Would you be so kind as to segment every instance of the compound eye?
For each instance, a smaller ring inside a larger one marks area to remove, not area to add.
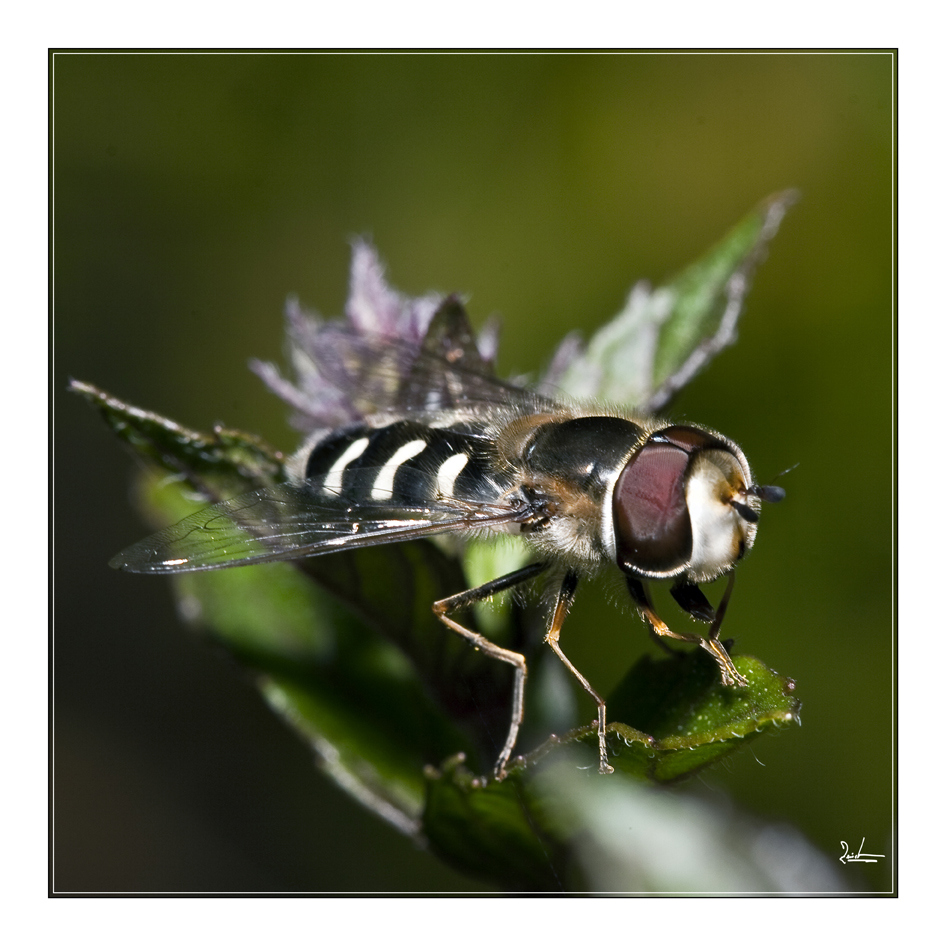
[[[690,457],[687,451],[671,443],[650,440],[627,465],[620,475],[615,486],[613,501],[617,562],[627,572],[645,577],[656,577],[678,573],[687,563],[692,552],[693,540],[686,496],[686,473]]]

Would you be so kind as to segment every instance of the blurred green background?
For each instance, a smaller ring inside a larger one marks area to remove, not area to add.
[[[737,346],[723,354],[673,404],[672,416],[714,426],[742,445],[763,482],[789,466],[786,502],[766,511],[756,550],[742,566],[724,631],[740,648],[796,679],[804,726],[759,741],[689,789],[772,822],[791,823],[834,858],[844,841],[887,856],[880,864],[844,867],[853,888],[887,890],[893,865],[892,628],[892,57],[875,55],[56,55],[53,59],[56,535],[54,884],[58,890],[481,890],[376,821],[318,775],[304,746],[269,712],[233,660],[179,625],[165,582],[108,570],[108,557],[147,532],[128,502],[133,463],[86,405],[64,391],[71,375],[202,430],[219,421],[262,435],[285,451],[296,445],[284,408],[245,367],[248,357],[282,358],[282,305],[289,292],[327,316],[342,312],[352,235],[373,238],[399,290],[465,291],[476,324],[498,312],[504,325],[501,366],[505,373],[539,369],[565,332],[594,329],[619,311],[634,280],[662,281],[693,260],[764,196],[791,185],[802,192],[755,281]],[[571,658],[603,693],[651,646],[639,620],[614,606],[606,584],[584,587],[562,640]]]

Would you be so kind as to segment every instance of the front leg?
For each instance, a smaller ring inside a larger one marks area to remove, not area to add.
[[[734,583],[734,571],[730,576],[726,591],[720,604],[712,618],[712,625],[708,639],[697,634],[674,632],[667,625],[655,612],[646,587],[642,581],[627,576],[627,584],[630,595],[658,638],[669,638],[699,645],[714,657],[719,668],[723,684],[729,686],[748,686],[748,680],[737,671],[728,653],[719,638],[720,628]]]

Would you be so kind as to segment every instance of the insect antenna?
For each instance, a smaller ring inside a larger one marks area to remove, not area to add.
[[[786,492],[782,487],[771,485],[755,485],[747,489],[747,493],[756,496],[763,501],[773,503],[781,502],[785,498]],[[791,472],[798,467],[799,463],[797,463],[792,466],[782,471],[773,478],[773,482],[786,474]]]
[[[784,488],[774,485],[762,485],[757,484],[744,488],[742,494],[746,496],[753,496],[765,502],[774,503],[780,502],[785,498],[786,492]],[[759,514],[744,503],[734,500],[730,503],[741,517],[746,521],[753,524],[759,522]],[[777,479],[796,468],[799,464],[794,465],[780,473],[773,479]]]

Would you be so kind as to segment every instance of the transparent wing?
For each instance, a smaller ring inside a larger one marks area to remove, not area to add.
[[[391,410],[406,414],[447,412],[484,406],[513,406],[524,411],[533,412],[550,409],[555,403],[528,390],[502,381],[495,376],[492,363],[480,354],[464,309],[456,297],[448,297],[435,314],[420,348],[382,337],[354,333],[343,327],[326,329],[319,337],[319,351],[314,353],[320,374],[329,381],[366,415]]]
[[[137,573],[169,573],[192,572],[321,555],[350,548],[378,545],[452,532],[462,532],[519,521],[523,513],[507,505],[446,499],[420,506],[345,503],[339,498],[316,494],[302,487],[283,485],[252,492],[212,505],[126,549],[109,562],[112,567]]]

